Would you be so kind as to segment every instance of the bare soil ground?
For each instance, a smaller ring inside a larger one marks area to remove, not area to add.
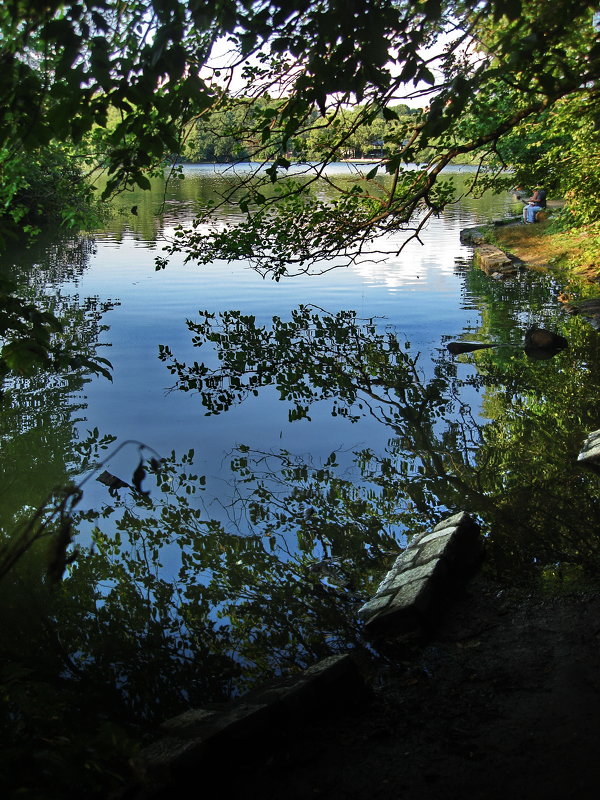
[[[590,243],[598,236],[593,230],[579,229],[571,232],[546,235],[549,223],[547,220],[536,225],[512,224],[497,228],[495,234],[499,246],[521,259],[530,268],[545,271],[553,271],[557,263],[566,268],[573,276],[596,283],[600,278],[600,265],[596,257],[596,249],[590,249]]]
[[[240,762],[220,786],[220,794],[265,800],[304,800],[321,797],[330,800],[501,800],[595,799],[600,796],[600,593],[575,592],[557,597],[535,597],[522,590],[507,589],[481,576],[448,611],[438,630],[423,641],[390,645],[388,664],[379,666],[371,678],[375,694],[369,703],[354,703],[351,697],[342,710],[326,710],[299,731],[274,733],[274,743],[244,764]]]
[[[532,268],[548,269],[553,261],[566,255],[567,251],[562,249],[559,242],[553,238],[543,236],[543,232],[548,227],[548,222],[544,222],[534,225],[525,225],[521,224],[509,225],[497,229],[496,234],[501,246],[515,255]]]

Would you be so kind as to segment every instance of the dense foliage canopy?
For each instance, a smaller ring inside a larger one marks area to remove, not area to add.
[[[265,264],[271,259],[266,240],[274,230],[296,228],[297,204],[280,203],[299,190],[283,184],[280,191],[266,195],[263,185],[280,183],[303,136],[321,137],[320,164],[309,173],[314,181],[324,165],[348,153],[350,139],[380,119],[399,123],[386,131],[385,151],[378,174],[391,174],[392,182],[376,181],[377,168],[356,188],[342,191],[327,220],[322,219],[323,210],[310,195],[312,180],[303,184],[305,265],[336,249],[356,253],[363,241],[378,231],[411,224],[417,215],[416,227],[452,197],[435,187],[440,171],[452,160],[470,153],[491,167],[519,167],[519,178],[539,179],[538,155],[562,151],[563,157],[542,175],[554,189],[572,193],[574,214],[584,220],[597,196],[581,189],[582,170],[567,155],[571,130],[588,144],[597,143],[596,116],[600,53],[591,0],[522,3],[518,0],[485,0],[476,4],[445,0],[278,0],[217,2],[208,6],[195,0],[51,0],[7,0],[0,12],[1,52],[0,102],[7,111],[0,122],[0,158],[6,170],[26,152],[40,155],[55,142],[70,142],[108,170],[107,194],[131,183],[148,186],[148,171],[162,163],[166,155],[183,152],[191,123],[246,106],[246,113],[223,122],[223,129],[240,143],[239,155],[271,164],[245,183],[239,204],[249,212],[243,238],[247,247],[261,248]],[[22,187],[16,174],[2,187],[4,208],[10,208]],[[406,100],[425,106],[421,113],[401,118],[393,106]],[[213,253],[228,258],[235,236],[221,240]],[[417,172],[405,168],[425,151],[429,156],[427,165]],[[189,244],[179,242],[193,259],[204,246],[193,238]],[[349,116],[347,108],[357,102],[361,110]],[[290,247],[299,247],[297,232]]]

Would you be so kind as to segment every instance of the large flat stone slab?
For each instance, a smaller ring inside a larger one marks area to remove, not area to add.
[[[584,441],[577,460],[582,465],[587,467],[600,474],[600,429],[589,434]]]
[[[516,274],[519,269],[519,265],[502,250],[492,245],[485,244],[477,247],[474,253],[474,264],[480,268],[488,275],[498,274],[502,276],[507,276]]]
[[[306,720],[345,708],[370,696],[366,683],[352,656],[345,654],[326,658],[297,675],[275,681],[223,706],[217,710],[191,709],[161,724],[162,736],[141,751],[131,762],[136,779],[136,784],[128,788],[126,796],[137,800],[164,797],[196,783],[207,770],[214,771],[258,751],[268,749],[273,740],[292,731]]]
[[[478,525],[467,513],[461,512],[444,519],[431,530],[415,537],[407,548],[397,559],[380,584],[374,597],[359,610],[359,617],[365,621],[365,633],[372,635],[395,635],[418,631],[434,622],[450,595],[466,582],[477,569],[483,556],[483,545]]]

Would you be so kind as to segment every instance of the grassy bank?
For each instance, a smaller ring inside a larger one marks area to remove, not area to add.
[[[600,283],[600,222],[596,222],[583,227],[566,231],[557,231],[552,219],[535,225],[518,225],[501,227],[494,230],[494,239],[500,247],[509,251],[521,259],[534,269],[550,269],[563,277],[567,281]]]

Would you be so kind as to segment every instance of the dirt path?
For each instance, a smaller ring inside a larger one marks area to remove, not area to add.
[[[595,800],[600,791],[600,594],[573,594],[557,598],[535,599],[522,592],[508,591],[481,577],[453,609],[435,636],[425,643],[397,650],[394,661],[374,675],[375,699],[365,707],[345,709],[316,720],[292,736],[282,732],[264,752],[237,767],[229,788],[249,800],[306,800],[311,797],[332,800],[479,800],[566,800]]]

